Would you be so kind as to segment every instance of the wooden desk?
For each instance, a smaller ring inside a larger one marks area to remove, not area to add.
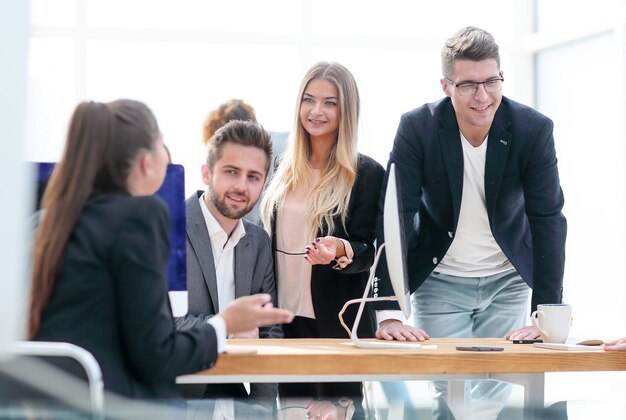
[[[527,409],[544,406],[544,373],[550,372],[603,371],[626,371],[626,352],[587,352],[540,349],[530,345],[513,344],[503,339],[432,339],[424,343],[424,347],[419,349],[357,349],[350,340],[334,339],[263,339],[259,340],[230,340],[226,347],[234,352],[222,354],[214,368],[194,374],[178,377],[178,383],[290,382],[385,381],[412,380],[451,380],[449,398],[453,406],[463,402],[463,383],[458,381],[473,379],[490,379],[519,384],[524,387],[524,405]],[[505,348],[500,352],[478,352],[456,351],[455,346],[497,346]],[[256,349],[256,353],[245,353],[245,349]]]

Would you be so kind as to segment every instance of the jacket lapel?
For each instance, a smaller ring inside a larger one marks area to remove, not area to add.
[[[444,105],[441,116],[441,126],[439,130],[439,141],[448,176],[453,208],[453,212],[454,230],[458,221],[462,196],[463,186],[463,155],[461,141],[458,127],[453,107],[449,100]]]
[[[254,265],[253,252],[249,233],[246,233],[239,241],[235,247],[234,262],[235,298],[250,295],[252,290],[252,281]]]
[[[210,238],[202,212],[199,201],[195,199],[195,203],[188,207],[187,220],[187,234],[202,271],[203,277],[209,293],[215,312],[219,312],[218,294],[215,268]]]
[[[485,175],[485,193],[487,213],[491,221],[499,192],[504,171],[508,159],[509,151],[512,147],[512,135],[509,130],[511,122],[507,107],[504,100],[503,100],[494,118],[489,135],[486,154]]]

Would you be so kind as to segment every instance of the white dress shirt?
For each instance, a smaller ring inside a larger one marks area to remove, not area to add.
[[[230,236],[225,232],[215,217],[210,213],[204,199],[205,194],[201,195],[199,201],[210,238],[218,292],[218,305],[217,312],[227,307],[235,298],[234,257],[234,249],[240,240],[245,234],[245,229],[241,218],[238,222]],[[234,419],[234,404],[232,398],[216,399],[212,420],[227,420]],[[213,316],[208,321],[216,330],[218,337],[226,337],[226,329],[224,320],[219,316]],[[223,352],[225,338],[221,339],[222,348],[220,349],[220,340],[218,340],[218,352]]]
[[[218,305],[217,312],[223,309],[235,299],[234,258],[234,248],[245,234],[245,229],[241,218],[229,237],[208,209],[204,200],[205,193],[199,198],[200,204],[207,228],[210,237],[217,284],[218,296]]]

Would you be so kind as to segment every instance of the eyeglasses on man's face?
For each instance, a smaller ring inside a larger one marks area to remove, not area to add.
[[[457,83],[447,78],[445,78],[446,81],[455,86],[458,92],[462,96],[471,96],[477,93],[480,85],[483,85],[486,92],[489,93],[495,93],[501,91],[504,79],[503,77],[490,79],[482,82],[469,82]]]

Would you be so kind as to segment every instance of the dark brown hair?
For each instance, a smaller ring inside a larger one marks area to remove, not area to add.
[[[267,158],[266,168],[266,175],[268,172],[272,157],[273,150],[271,138],[268,132],[264,130],[262,126],[255,122],[247,121],[233,120],[228,123],[216,131],[214,135],[209,139],[208,146],[207,160],[206,163],[209,169],[213,170],[215,163],[221,158],[224,146],[229,143],[237,144],[248,147],[253,147],[261,149],[265,154]]]
[[[499,48],[493,37],[489,32],[475,27],[469,26],[458,31],[448,39],[442,49],[441,55],[443,76],[449,78],[453,76],[455,62],[458,60],[480,61],[492,58],[496,60],[499,69],[500,63]]]
[[[239,99],[231,99],[209,113],[206,118],[203,127],[203,139],[205,146],[218,129],[230,121],[234,120],[251,121],[256,122],[255,112],[252,106]]]
[[[34,257],[30,301],[29,335],[32,339],[40,327],[42,314],[48,302],[62,263],[64,249],[83,208],[94,190],[105,192],[126,192],[130,168],[142,150],[151,150],[160,134],[155,117],[145,104],[131,100],[119,100],[109,103],[83,102],[77,106],[71,120],[62,160],[56,165],[42,199],[42,218],[35,238]]]

